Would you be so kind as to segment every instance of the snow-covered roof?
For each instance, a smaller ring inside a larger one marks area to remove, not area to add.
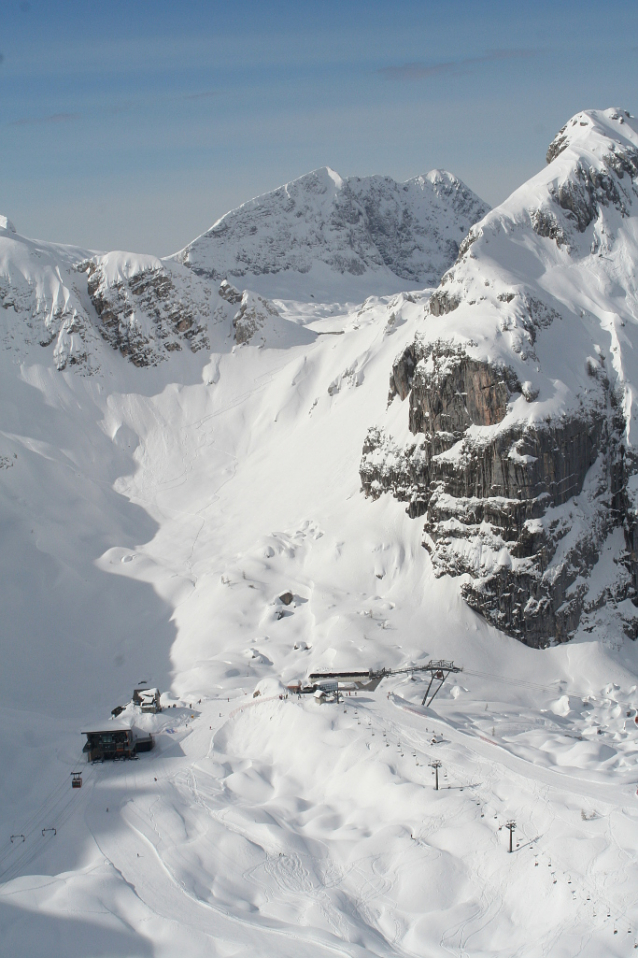
[[[105,725],[83,730],[81,734],[89,735],[92,734],[109,734],[116,731],[132,731],[132,726],[130,723],[120,722],[107,722]]]

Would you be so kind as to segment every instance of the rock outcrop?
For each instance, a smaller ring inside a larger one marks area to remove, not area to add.
[[[271,302],[247,290],[242,292],[238,290],[227,281],[223,281],[220,285],[218,292],[220,297],[227,303],[233,307],[239,307],[233,316],[232,320],[235,342],[239,345],[250,342],[256,334],[263,330],[268,323],[280,314]]]
[[[536,648],[570,639],[579,629],[588,631],[604,617],[608,634],[638,635],[637,548],[638,455],[633,443],[636,430],[632,382],[638,371],[633,355],[638,344],[638,297],[631,264],[638,263],[633,221],[638,190],[638,129],[627,113],[612,111],[581,114],[565,126],[550,148],[545,186],[537,177],[474,227],[425,310],[422,335],[397,357],[390,378],[389,403],[408,399],[408,425],[414,441],[399,444],[381,424],[368,430],[360,469],[363,491],[373,499],[388,491],[405,503],[411,517],[425,517],[424,545],[431,555],[434,574],[459,577],[461,593],[469,605],[500,629]],[[604,557],[613,548],[613,562]]]
[[[283,348],[299,345],[306,345],[314,341],[316,334],[297,324],[284,319],[271,301],[249,290],[240,291],[226,280],[219,285],[218,294],[220,302],[213,315],[215,322],[229,322],[235,342],[238,346],[250,344],[257,347]]]
[[[170,272],[162,262],[153,257],[141,257],[130,254],[112,253],[90,259],[79,265],[77,270],[86,272],[88,277],[88,294],[100,321],[98,329],[103,338],[123,356],[139,367],[157,365],[172,352],[180,351],[185,345],[194,352],[209,345],[205,327],[197,318],[196,305],[183,289],[178,290]]]
[[[3,309],[2,344],[21,356],[33,346],[51,349],[54,363],[59,371],[71,368],[84,374],[93,374],[101,368],[104,342],[134,365],[140,367],[156,365],[184,348],[194,352],[208,345],[208,321],[213,291],[188,270],[176,264],[167,265],[155,257],[119,252],[93,256],[85,250],[31,240],[19,235],[5,217],[0,219],[0,305]]]

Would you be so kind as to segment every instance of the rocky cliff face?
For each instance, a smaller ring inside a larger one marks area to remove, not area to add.
[[[100,368],[102,350],[104,341],[136,367],[153,366],[185,348],[196,351],[208,345],[207,327],[212,305],[217,299],[216,292],[179,264],[166,265],[155,257],[119,252],[93,256],[85,250],[30,240],[19,235],[5,218],[0,219],[0,303],[3,309],[2,337],[4,346],[13,351],[20,361],[34,345],[51,350],[54,363],[60,372],[70,367],[84,374],[92,374]]]
[[[211,311],[204,289],[199,290],[199,296],[193,294],[193,289],[178,288],[171,272],[159,259],[130,254],[112,253],[92,258],[78,265],[78,271],[86,272],[88,279],[87,288],[89,297],[99,319],[98,330],[107,343],[138,367],[157,365],[171,353],[181,351],[185,346],[194,352],[209,346],[204,317]]]
[[[360,474],[365,493],[375,498],[388,491],[406,503],[411,517],[425,516],[424,537],[436,574],[456,576],[466,602],[499,628],[535,647],[565,640],[604,621],[609,634],[638,635],[636,533],[637,454],[633,381],[638,374],[633,348],[638,345],[638,298],[633,274],[638,255],[635,233],[638,128],[630,115],[612,110],[579,114],[560,133],[548,153],[549,166],[469,232],[456,261],[425,309],[422,335],[397,358],[390,379],[390,403],[408,399],[408,424],[415,441],[400,444],[380,424],[368,431]]]
[[[335,172],[323,167],[227,213],[212,228],[175,256],[196,273],[220,280],[287,272],[305,275],[317,264],[338,276],[358,277],[385,271],[405,281],[423,286],[436,284],[457,255],[460,241],[473,223],[487,212],[488,207],[457,178],[443,171],[435,171],[402,184],[381,176],[343,179]]]

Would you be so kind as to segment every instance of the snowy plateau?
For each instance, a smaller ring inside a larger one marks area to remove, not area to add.
[[[94,251],[31,240],[0,216],[0,602],[0,958],[270,958],[444,958],[595,958],[633,955],[638,947],[638,285],[638,121],[622,109],[578,113],[552,140],[544,168],[493,211],[452,174],[439,170],[400,184],[386,177],[344,178],[325,167],[243,205],[172,257]],[[134,760],[86,762],[84,730],[119,728],[124,721],[153,736],[154,748]],[[336,702],[288,691],[312,672],[405,669]],[[427,706],[423,666],[440,659],[459,667]],[[141,686],[161,689],[161,712],[143,712],[130,696]]]

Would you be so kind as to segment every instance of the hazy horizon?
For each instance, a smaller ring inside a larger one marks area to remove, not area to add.
[[[0,46],[0,121],[4,132],[0,208],[25,235],[97,249],[125,248],[165,255],[178,250],[231,208],[320,166],[328,165],[344,176],[381,173],[402,181],[436,168],[448,169],[493,206],[542,166],[549,141],[568,118],[580,109],[618,106],[634,112],[633,92],[638,76],[638,51],[625,37],[635,36],[638,9],[617,1],[606,5],[604,20],[595,4],[567,2],[558,8],[548,3],[447,3],[325,3],[308,9],[286,2],[263,5],[247,0],[228,7],[199,0],[180,7],[162,0],[152,5],[112,0],[107,13],[73,0],[60,4],[18,0],[4,5]]]

